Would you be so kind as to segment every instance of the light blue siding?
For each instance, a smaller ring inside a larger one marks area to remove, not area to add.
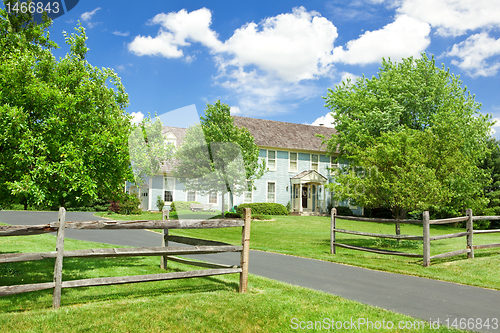
[[[275,202],[285,205],[292,200],[292,193],[291,178],[300,173],[311,169],[311,153],[298,153],[298,170],[293,172],[289,172],[289,151],[276,149],[276,171],[270,170],[264,173],[262,178],[255,181],[255,188],[252,194],[252,202],[267,202],[267,191],[269,182],[275,182]],[[152,178],[151,201],[152,206],[148,209],[156,210],[156,199],[158,195],[164,198],[164,176],[160,175]],[[330,166],[330,156],[318,153],[319,157],[319,162],[318,169],[319,173],[327,178],[330,184],[335,181],[328,169]],[[186,201],[186,195],[184,181],[175,179],[174,201]],[[209,203],[209,195],[197,193],[196,197],[196,201],[205,204]],[[259,149],[259,159],[267,159],[267,149]],[[238,196],[234,196],[234,205],[239,205],[243,203],[243,195]],[[221,209],[222,201],[221,195],[219,192],[217,205],[213,205],[215,209]],[[331,193],[326,190],[325,197],[327,200],[327,206],[331,201]],[[355,214],[362,215],[362,208],[352,209]],[[316,208],[317,196],[313,196],[312,206]],[[348,206],[348,201],[338,202],[339,205]],[[341,165],[348,165],[347,161],[343,159],[340,162]],[[131,185],[127,184],[127,191]],[[228,194],[225,199],[228,200]]]

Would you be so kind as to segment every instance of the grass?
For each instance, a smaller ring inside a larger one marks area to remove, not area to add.
[[[222,276],[97,287],[62,289],[62,307],[55,311],[51,309],[52,297],[50,290],[40,291],[0,297],[0,326],[4,332],[199,332],[278,332],[293,331],[292,325],[304,321],[303,325],[326,324],[332,320],[344,322],[359,318],[366,318],[373,322],[391,321],[396,327],[401,322],[413,324],[416,320],[410,317],[341,298],[336,296],[286,284],[251,275],[249,279],[249,293],[238,294],[238,274]],[[118,276],[148,274],[163,272],[159,267],[159,257],[131,257],[125,258],[90,259],[64,259],[63,280],[110,276]],[[54,259],[45,260],[0,265],[0,285],[23,284],[52,281]],[[51,235],[0,237],[1,253],[54,251],[55,238]],[[65,239],[65,249],[72,250],[88,248],[117,247],[112,245]],[[446,328],[430,329],[428,322],[424,329],[404,329],[397,332],[452,332]],[[169,271],[187,270],[191,267],[169,262]],[[380,329],[359,329],[364,332],[376,332]]]
[[[424,268],[420,259],[370,253],[337,247],[337,254],[330,255],[329,238],[330,218],[315,216],[274,216],[275,221],[252,221],[250,244],[251,249],[287,254],[391,272],[417,276],[500,290],[500,248],[476,250],[474,259],[467,259],[465,255],[430,261],[432,266]],[[422,241],[398,241],[337,233],[337,242],[353,245],[379,248],[412,253],[422,253]],[[172,230],[173,235],[197,237],[237,244],[241,243],[241,232],[239,228],[224,228],[222,229],[210,229]],[[394,234],[394,224],[386,224],[337,220],[337,228],[375,233]],[[450,239],[431,241],[431,255],[463,249],[467,246],[465,237]],[[443,225],[430,225],[431,236],[460,232],[464,229]],[[474,235],[474,244],[500,243],[500,234]],[[422,226],[401,224],[401,234],[422,235]]]

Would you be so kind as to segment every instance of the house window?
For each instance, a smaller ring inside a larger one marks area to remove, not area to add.
[[[297,172],[298,170],[298,153],[289,152],[289,171],[292,172]]]
[[[268,182],[267,187],[267,202],[270,203],[274,203],[275,201],[276,187],[274,182]]]
[[[319,169],[318,164],[319,166],[318,159],[318,155],[316,154],[311,154],[311,170],[319,171]]]
[[[187,200],[185,201],[196,201],[196,191],[188,191],[187,194]]]
[[[168,144],[172,144],[176,148],[177,138],[172,132],[170,132],[166,134],[166,138],[165,143]]]
[[[336,161],[337,158],[334,156],[330,156],[330,174],[335,174],[339,168],[339,163],[337,162]]]
[[[210,192],[209,195],[209,204],[217,204],[218,196],[217,192]]]
[[[267,160],[267,164],[268,170],[272,171],[276,171],[276,151],[270,150],[268,150]]]
[[[174,201],[173,194],[174,196],[175,180],[173,177],[165,177],[164,186],[165,190],[164,191],[164,201],[167,202],[172,202]]]
[[[253,189],[252,182],[247,180],[246,189],[243,194],[243,202],[246,203],[252,203],[252,197]]]

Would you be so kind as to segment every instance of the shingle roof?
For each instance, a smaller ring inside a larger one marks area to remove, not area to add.
[[[322,142],[321,138],[316,137],[316,134],[324,135],[326,138],[330,138],[332,134],[338,134],[334,128],[292,123],[252,118],[236,116],[233,116],[235,124],[240,127],[246,127],[254,137],[255,143],[259,146],[301,150],[314,151],[327,151],[325,146],[320,147]]]
[[[163,130],[162,134],[165,135],[170,132],[174,134],[177,138],[177,146],[178,146],[183,143],[187,130],[187,128],[183,128],[167,126],[163,126]]]
[[[310,151],[327,151],[324,146],[320,148],[322,142],[321,138],[316,137],[316,134],[321,134],[328,138],[333,134],[337,133],[335,129],[326,127],[300,124],[260,119],[236,116],[233,116],[235,124],[240,127],[246,127],[250,132],[254,138],[257,146]],[[170,132],[174,134],[177,138],[177,146],[182,144],[188,128],[164,126],[163,133],[165,135]],[[161,171],[167,173],[171,172],[176,161],[170,161],[162,164]]]

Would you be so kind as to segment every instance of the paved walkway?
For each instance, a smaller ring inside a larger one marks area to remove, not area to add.
[[[371,270],[322,261],[252,250],[250,254],[250,273],[304,287],[322,291],[367,304],[405,314],[428,321],[452,322],[456,318],[489,320],[492,325],[492,318],[497,318],[498,328],[488,330],[484,328],[474,331],[487,332],[500,332],[500,291],[462,285],[416,277]],[[66,229],[66,237],[77,239],[138,247],[161,243],[161,235],[143,230],[78,230]],[[0,211],[0,222],[11,224],[42,224],[58,220],[56,212],[22,212]],[[239,264],[239,257],[237,253],[223,253],[225,254],[195,256],[199,259],[228,264]],[[91,213],[81,213],[67,212],[67,221],[97,220]]]

